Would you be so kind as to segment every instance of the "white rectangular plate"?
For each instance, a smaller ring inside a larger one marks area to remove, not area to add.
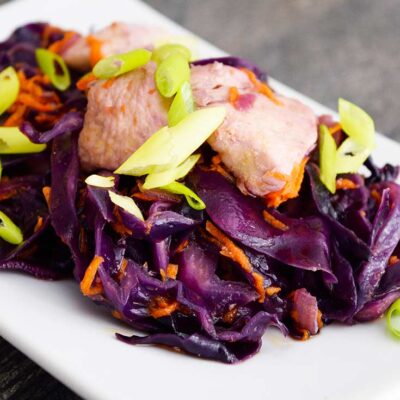
[[[333,400],[390,400],[400,398],[400,381],[398,377],[398,361],[400,357],[400,346],[386,333],[383,321],[349,327],[335,325],[327,327],[318,335],[305,343],[283,338],[278,331],[271,330],[265,335],[261,352],[249,361],[235,366],[230,366],[186,356],[154,347],[129,346],[116,340],[113,332],[131,333],[132,331],[111,317],[102,309],[80,295],[77,285],[72,282],[42,282],[17,273],[0,273],[0,334],[49,372],[84,398],[111,400],[131,399],[196,400],[222,399],[237,400],[260,399]],[[17,25],[36,20],[49,21],[54,24],[84,32],[93,27],[100,27],[117,20],[164,26],[175,32],[183,33],[183,29],[142,3],[132,0],[20,0],[0,7],[0,39],[5,38]],[[380,135],[375,157],[378,162],[400,162],[400,145]],[[333,112],[277,82],[271,79],[272,86],[284,94],[296,97],[313,107],[318,114]],[[218,56],[224,53],[206,42],[199,40],[199,55],[206,57]]]

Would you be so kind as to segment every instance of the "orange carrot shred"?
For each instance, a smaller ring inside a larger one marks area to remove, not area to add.
[[[51,193],[51,187],[47,186],[45,186],[42,188],[42,192],[45,198],[47,204],[50,209]]]
[[[80,288],[82,293],[86,296],[93,296],[102,293],[102,285],[99,283],[94,286],[92,286],[94,282],[98,269],[104,261],[103,257],[95,255],[85,272],[85,274],[80,284]]]
[[[289,229],[289,227],[281,221],[280,221],[271,214],[265,210],[264,209],[263,214],[264,220],[269,224],[275,228],[280,230],[285,231]]]
[[[121,265],[118,274],[118,280],[121,281],[125,274],[126,269],[128,264],[128,262],[126,258],[122,258]]]
[[[178,247],[176,248],[175,253],[180,253],[188,246],[189,242],[189,240],[186,240],[181,243],[180,243]]]
[[[178,303],[176,300],[172,300],[166,297],[162,296],[155,296],[150,300],[148,307],[149,314],[154,318],[158,318],[171,315],[178,307]]]
[[[336,189],[339,190],[343,190],[356,189],[360,186],[351,180],[346,178],[340,178],[336,180]]]
[[[230,87],[229,90],[229,101],[234,107],[236,102],[239,98],[239,92],[237,88],[235,87]]]
[[[304,176],[304,168],[309,158],[305,157],[300,164],[295,165],[292,171],[290,176],[284,176],[282,180],[286,182],[283,188],[278,191],[270,193],[265,196],[266,202],[268,207],[276,208],[283,202],[289,199],[297,197],[300,190],[301,186]],[[280,174],[278,173],[272,173],[268,175],[278,178],[275,176],[271,174]]]
[[[102,85],[102,89],[103,88],[107,89],[111,87],[115,81],[115,78],[111,78],[106,80],[105,81]]]
[[[178,266],[179,265],[170,263],[169,265],[168,263],[166,274],[168,278],[173,279],[175,280],[177,276],[178,272]]]
[[[122,320],[122,315],[119,311],[115,310],[114,309],[111,313],[112,316],[117,319]]]
[[[270,286],[265,289],[265,294],[270,297],[271,296],[272,296],[280,292],[281,290],[281,288],[280,287]]]
[[[89,44],[90,53],[89,58],[91,67],[94,67],[97,63],[99,61],[103,58],[102,51],[101,52],[102,45],[102,41],[101,41],[94,36],[93,35],[89,35],[86,39],[88,46]]]
[[[88,89],[91,83],[97,80],[97,78],[92,74],[94,73],[87,73],[89,74],[85,74],[76,84],[76,86],[79,90],[84,91]]]
[[[242,249],[241,249],[230,239],[220,230],[213,224],[209,220],[206,223],[206,229],[213,237],[216,241],[221,247],[220,254],[232,260],[238,264],[246,273],[250,273],[252,277],[254,286],[256,290],[259,294],[259,301],[263,302],[265,298],[265,293],[263,285],[264,280],[261,275],[253,271],[253,269],[249,259]]]
[[[43,225],[43,218],[40,216],[38,216],[37,219],[37,221],[35,225],[34,230],[35,234],[38,230],[40,230]]]
[[[375,189],[372,189],[370,193],[372,198],[376,201],[375,202],[379,204],[381,201],[381,196],[379,192]]]
[[[391,266],[392,266],[398,262],[399,260],[399,259],[396,255],[392,255],[389,259],[388,265]]]
[[[277,105],[281,106],[282,104],[276,96],[275,94],[269,86],[265,83],[258,80],[255,74],[251,71],[245,68],[241,68],[242,71],[245,72],[249,79],[253,84],[257,91],[262,94],[269,98],[271,101]]]
[[[240,265],[245,272],[250,273],[252,272],[252,267],[250,262],[248,258],[242,249],[241,249],[230,239],[220,230],[213,224],[209,220],[206,223],[206,229],[211,235],[215,237],[222,247],[221,250],[221,254],[231,259]]]
[[[328,128],[329,132],[333,135],[341,130],[341,125],[338,123],[336,123],[336,124]]]
[[[66,31],[63,36],[63,38],[59,40],[52,43],[47,49],[55,53],[60,54],[68,47],[71,42],[71,38],[72,40],[77,34],[76,32],[72,31]]]

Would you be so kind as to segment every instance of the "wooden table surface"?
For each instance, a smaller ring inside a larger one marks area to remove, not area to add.
[[[373,114],[379,130],[387,135],[400,141],[400,119],[397,114],[400,109],[400,0],[263,0],[147,0],[148,3],[184,26],[232,54],[240,55],[256,62],[274,77],[328,106],[335,108],[339,96],[355,102]],[[0,337],[0,400],[79,399],[76,395],[45,372]]]

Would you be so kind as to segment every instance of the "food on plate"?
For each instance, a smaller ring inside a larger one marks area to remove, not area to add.
[[[370,115],[352,103],[340,98],[338,106],[339,118],[316,115],[306,104],[273,91],[264,72],[248,61],[234,57],[194,60],[189,48],[171,41],[164,29],[115,23],[88,37],[44,23],[32,23],[19,28],[0,44],[0,269],[26,272],[40,279],[75,279],[83,294],[144,335],[116,336],[125,343],[162,345],[204,358],[235,364],[258,353],[265,330],[272,326],[299,340],[309,339],[331,322],[350,324],[378,319],[386,312],[389,330],[400,335],[391,318],[399,311],[400,283],[400,187],[396,182],[398,167],[390,165],[376,166],[371,157],[375,144],[375,125]]]

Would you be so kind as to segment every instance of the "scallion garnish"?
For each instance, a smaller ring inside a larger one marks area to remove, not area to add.
[[[114,204],[120,207],[137,218],[143,221],[144,219],[143,215],[141,211],[133,199],[127,196],[120,195],[112,191],[108,191],[110,199]]]
[[[33,153],[37,153],[41,152],[46,149],[46,144],[40,144],[32,143],[27,136],[22,133],[17,127],[0,127],[0,154],[16,154]]]
[[[196,154],[189,157],[183,163],[176,167],[162,172],[147,175],[147,176],[143,185],[143,189],[149,190],[167,185],[173,182],[186,176],[189,172],[194,166],[200,158],[200,154]]]
[[[191,86],[189,82],[184,82],[179,88],[172,102],[168,112],[168,126],[174,126],[182,120],[189,114],[193,112],[195,108],[195,106],[192,94]]]
[[[320,168],[320,177],[321,181],[327,188],[331,193],[335,193],[336,189],[336,143],[329,130],[326,125],[321,125],[319,135],[319,146]]]
[[[356,105],[344,99],[340,98],[338,102],[338,107],[341,127],[347,135],[361,146],[372,150],[375,145],[375,127],[373,119],[363,110]]]
[[[347,138],[339,147],[336,154],[336,171],[338,174],[343,173],[356,173],[367,159],[371,152],[371,149],[363,146],[351,138]]]
[[[224,106],[206,108],[194,111],[176,125],[172,127],[164,127],[154,134],[127,159],[114,173],[136,176],[140,176],[168,170],[180,164],[190,156],[196,149],[202,145],[215,130],[220,126],[224,119],[226,114],[226,110]]]
[[[168,191],[172,193],[177,194],[184,195],[188,203],[193,209],[200,210],[205,209],[206,207],[205,203],[203,202],[199,196],[186,186],[184,184],[175,181],[165,186],[161,187],[161,189]]]
[[[393,320],[395,316],[400,314],[400,299],[398,299],[391,305],[387,312],[386,316],[387,326],[390,332],[395,336],[399,338],[400,338],[400,325],[398,322],[395,326]]]
[[[159,47],[154,50],[152,56],[152,60],[156,62],[156,63],[160,63],[170,56],[171,55],[175,54],[179,54],[181,55],[189,62],[191,58],[191,53],[189,49],[187,47],[180,44],[166,44]]]
[[[85,183],[91,186],[99,187],[104,188],[110,188],[114,187],[114,183],[115,177],[113,176],[102,176],[94,174],[92,174],[85,179]]]
[[[112,56],[106,58],[101,60],[97,63],[93,69],[93,74],[96,78],[103,79],[108,79],[116,77],[126,73],[143,66],[149,62],[151,58],[151,52],[145,49],[138,49],[126,53]]]
[[[41,70],[50,80],[54,87],[61,91],[66,90],[70,86],[71,80],[69,70],[61,56],[53,52],[42,48],[38,48],[35,53],[37,62]]]
[[[11,66],[4,69],[0,74],[0,115],[4,113],[11,105],[13,105],[17,98],[19,93],[20,83],[16,72],[14,68]]]
[[[172,97],[178,90],[181,85],[186,81],[190,81],[190,69],[188,61],[185,57],[178,53],[174,53],[169,56],[158,65],[155,76],[156,84],[157,88],[161,95],[167,98]]]
[[[9,243],[16,245],[22,243],[23,239],[23,235],[21,229],[4,213],[0,211],[0,238],[1,238]]]

